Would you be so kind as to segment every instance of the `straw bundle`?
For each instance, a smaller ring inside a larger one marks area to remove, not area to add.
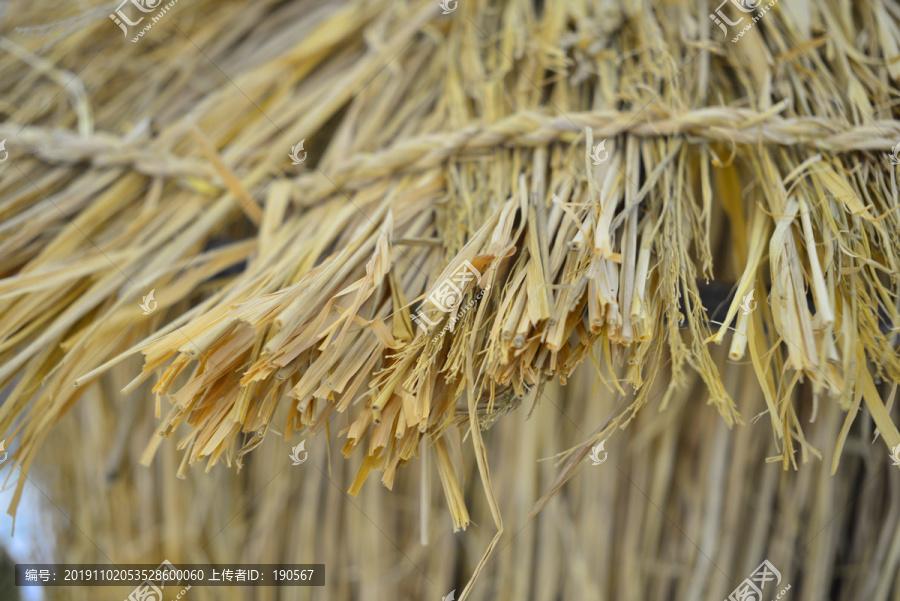
[[[900,474],[879,445],[872,445],[872,420],[858,419],[849,432],[840,468],[832,476],[829,462],[810,462],[788,472],[764,461],[775,449],[768,425],[763,421],[730,431],[717,414],[695,400],[706,391],[701,377],[690,373],[665,411],[641,411],[631,426],[607,442],[608,459],[598,467],[582,461],[576,474],[535,519],[528,519],[532,501],[558,477],[559,467],[550,458],[570,441],[582,439],[615,408],[617,397],[596,386],[593,370],[580,369],[564,388],[552,382],[529,420],[524,410],[499,421],[484,438],[506,532],[469,596],[469,600],[518,599],[541,601],[596,599],[663,599],[679,601],[722,601],[766,557],[777,567],[793,601],[886,601],[896,598]],[[325,436],[307,440],[308,462],[291,468],[285,445],[268,439],[247,457],[245,470],[191,470],[183,481],[172,476],[180,461],[174,445],[163,445],[150,469],[138,466],[144,443],[156,426],[152,404],[122,404],[118,392],[138,367],[134,358],[110,370],[103,386],[91,385],[48,442],[25,488],[44,504],[59,529],[57,545],[66,562],[231,562],[316,562],[326,564],[325,589],[192,587],[187,598],[199,601],[304,601],[324,598],[378,601],[386,598],[439,600],[455,588],[458,595],[493,535],[491,528],[475,527],[453,535],[438,479],[420,473],[419,464],[400,471],[393,490],[366,485],[355,499],[345,494],[360,458],[329,462]],[[751,365],[729,363],[724,346],[711,353],[740,412],[754,415],[762,405]],[[827,450],[841,431],[840,414],[829,410],[810,423],[812,385],[808,382],[795,387],[809,444]],[[50,600],[127,599],[127,588],[47,588]],[[465,501],[476,522],[490,512],[479,486],[466,486]],[[467,483],[478,470],[473,453],[465,453],[462,468]],[[653,407],[666,389],[664,381],[655,385]]]
[[[900,444],[900,436],[877,384],[900,377],[896,340],[898,224],[896,171],[884,155],[900,138],[900,124],[894,117],[900,11],[887,2],[776,3],[735,41],[722,37],[705,4],[466,2],[447,15],[431,0],[407,3],[239,3],[212,11],[206,2],[180,6],[135,44],[122,40],[107,18],[59,14],[62,29],[41,28],[38,5],[13,12],[0,46],[2,137],[12,155],[0,187],[0,384],[9,394],[0,411],[0,432],[20,436],[16,462],[26,476],[39,449],[87,387],[140,354],[144,365],[120,389],[129,395],[154,376],[159,436],[146,436],[145,464],[179,427],[180,477],[196,462],[242,464],[270,431],[329,430],[338,418],[345,456],[359,452],[362,462],[348,490],[356,495],[373,469],[390,488],[404,462],[432,454],[455,529],[472,522],[461,481],[463,437],[470,436],[496,532],[486,558],[504,532],[481,431],[520,405],[535,406],[549,380],[565,383],[588,356],[621,397],[609,414],[562,456],[567,463],[533,511],[543,508],[595,443],[633,421],[661,384],[660,408],[668,408],[696,371],[710,403],[728,427],[747,422],[711,354],[727,337],[729,358],[750,360],[761,394],[775,440],[774,459],[787,468],[823,453],[807,440],[797,385],[809,380],[812,411],[848,412],[828,465],[834,471],[863,400],[888,448]],[[697,279],[735,281],[734,294],[720,323],[710,324]],[[448,279],[462,284],[448,313],[433,307]],[[144,316],[137,304],[153,289],[159,308]],[[296,167],[287,154],[301,142],[309,157]],[[755,312],[740,309],[752,290],[760,304]]]

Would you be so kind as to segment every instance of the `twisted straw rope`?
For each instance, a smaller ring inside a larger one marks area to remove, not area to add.
[[[518,113],[490,125],[474,124],[455,132],[430,134],[407,139],[374,153],[359,153],[341,162],[337,171],[331,174],[310,173],[293,180],[307,203],[333,193],[334,185],[343,186],[355,181],[376,179],[392,172],[409,171],[437,166],[455,154],[489,150],[498,146],[539,146],[558,140],[574,142],[586,127],[592,129],[595,141],[625,132],[642,137],[685,135],[705,141],[715,141],[734,144],[758,144],[799,145],[834,153],[861,151],[889,151],[900,139],[900,121],[890,120],[855,126],[841,121],[815,117],[782,118],[777,113],[789,103],[781,102],[765,113],[749,109],[709,107],[677,115],[661,115],[646,111],[624,113],[611,111],[569,113],[563,116],[550,116],[532,112]]]
[[[378,178],[395,172],[419,170],[437,166],[456,154],[489,150],[496,147],[539,146],[558,140],[574,142],[585,128],[592,128],[595,139],[626,133],[643,137],[684,135],[702,140],[736,144],[759,144],[798,145],[833,153],[860,151],[889,151],[900,139],[900,120],[886,120],[859,125],[820,117],[781,117],[778,113],[790,103],[784,101],[765,111],[723,107],[709,107],[678,114],[665,114],[660,108],[628,112],[606,111],[569,113],[563,116],[521,112],[491,124],[473,124],[457,131],[422,135],[403,140],[374,153],[359,153],[341,161],[336,171],[327,175],[317,171],[301,175],[293,180],[295,191],[303,195],[305,204],[333,193],[334,187]],[[16,142],[9,149],[15,153],[23,151],[51,163],[72,164],[87,161],[97,167],[132,166],[135,171],[151,176],[197,175],[224,187],[212,166],[205,160],[175,156],[133,139],[98,133],[86,138],[69,131],[32,126],[21,129],[13,124],[0,124],[0,139],[8,137]]]
[[[181,157],[154,149],[148,145],[149,140],[98,132],[88,136],[81,136],[71,130],[53,129],[37,126],[22,127],[12,123],[2,123],[0,127],[0,139],[8,139],[7,149],[11,160],[22,154],[29,154],[48,163],[70,165],[85,162],[100,168],[129,166],[139,173],[153,177],[190,175],[214,179],[216,172],[207,161],[188,157]]]

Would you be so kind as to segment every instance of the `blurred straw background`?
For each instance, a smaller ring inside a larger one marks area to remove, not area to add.
[[[895,410],[900,236],[897,171],[886,155],[900,140],[896,83],[900,73],[900,6],[888,1],[729,3],[724,12],[748,30],[718,25],[707,2],[617,1],[232,2],[128,3],[0,3],[0,137],[8,154],[0,169],[0,433],[8,443],[13,515],[27,486],[40,490],[45,513],[57,521],[56,562],[325,562],[326,589],[192,588],[193,599],[439,599],[452,591],[466,599],[724,599],[765,558],[779,568],[791,599],[898,599],[898,475],[889,455],[900,443]],[[483,276],[463,288],[454,322],[423,302],[465,263]],[[87,588],[47,589],[48,599],[87,599],[120,591]],[[152,25],[143,35],[108,18],[119,9]],[[584,457],[603,440],[609,460],[595,467]],[[291,467],[288,453],[304,439],[309,461]],[[709,281],[731,292],[709,304]],[[418,309],[437,329],[422,333]],[[140,311],[152,289],[156,306]],[[743,309],[752,292],[759,309]]]
[[[695,375],[662,413],[657,402],[606,444],[608,459],[598,467],[584,461],[574,477],[532,522],[527,519],[533,501],[553,482],[560,468],[545,459],[589,435],[585,428],[602,422],[613,409],[613,395],[593,390],[594,374],[583,368],[567,387],[551,386],[529,420],[525,411],[513,412],[485,434],[495,487],[508,533],[479,579],[469,599],[724,599],[766,556],[780,570],[791,599],[893,599],[897,588],[899,476],[886,454],[873,444],[871,422],[861,419],[849,437],[839,471],[832,477],[827,462],[812,462],[786,473],[779,464],[764,462],[775,450],[765,420],[729,432],[715,412],[703,404],[704,384]],[[151,469],[137,467],[143,442],[153,429],[152,407],[146,405],[133,414],[135,438],[118,451],[113,433],[124,405],[112,380],[106,393],[94,386],[60,424],[59,435],[46,444],[38,483],[71,520],[47,507],[59,528],[59,546],[66,562],[152,562],[161,557],[178,562],[325,562],[326,589],[226,588],[192,587],[192,599],[436,599],[461,588],[492,536],[487,505],[476,483],[477,467],[470,453],[465,463],[466,501],[477,524],[454,535],[439,483],[432,475],[427,495],[427,545],[421,545],[422,496],[418,461],[402,471],[392,491],[370,482],[355,499],[345,494],[357,465],[339,460],[340,444],[332,444],[331,474],[324,437],[308,440],[309,461],[290,467],[287,444],[266,439],[241,470],[191,471],[185,481],[174,477],[178,455],[165,445]],[[716,357],[741,412],[751,416],[764,409],[748,365],[729,365],[723,356]],[[840,431],[840,415],[828,411],[806,428],[811,444],[827,450]],[[46,589],[60,599],[126,598],[128,589]],[[809,404],[810,392],[806,386],[797,395]],[[120,469],[111,472],[110,456],[118,458]]]

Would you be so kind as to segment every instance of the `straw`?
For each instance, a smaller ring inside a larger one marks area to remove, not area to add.
[[[474,516],[458,466],[471,443],[495,533],[469,574],[482,572],[505,529],[483,431],[524,404],[533,410],[549,382],[567,383],[588,356],[609,384],[630,396],[560,455],[568,462],[533,508],[537,512],[572,477],[587,448],[632,423],[660,389],[659,407],[670,411],[695,373],[703,382],[701,396],[730,430],[767,411],[775,447],[770,458],[788,470],[824,455],[811,439],[800,387],[811,384],[811,418],[867,407],[888,450],[900,444],[900,435],[878,386],[900,378],[894,323],[898,324],[898,226],[896,170],[885,155],[900,138],[892,100],[896,86],[898,14],[883,2],[777,3],[733,43],[697,4],[601,4],[464,2],[449,16],[425,0],[404,6],[378,2],[325,6],[306,12],[293,5],[181,5],[134,45],[104,18],[41,45],[38,7],[27,7],[5,26],[1,40],[0,131],[11,152],[0,187],[0,385],[9,395],[0,409],[0,433],[19,436],[15,462],[26,477],[41,447],[89,386],[143,356],[120,389],[153,408],[160,421],[143,440],[142,464],[173,445],[181,451],[178,476],[198,465],[243,465],[269,434],[333,429],[358,471],[346,489],[357,495],[372,474],[391,489],[408,462],[434,459],[454,529],[466,529]],[[742,411],[713,356],[729,336],[728,356],[751,364],[764,404]],[[702,279],[737,282],[721,321],[713,323],[699,291]],[[828,451],[837,467],[853,417]],[[438,307],[449,280],[460,285],[451,307]],[[287,153],[302,141],[309,156],[294,166]],[[159,306],[147,316],[139,305],[152,289]],[[148,381],[156,398],[135,394]]]

